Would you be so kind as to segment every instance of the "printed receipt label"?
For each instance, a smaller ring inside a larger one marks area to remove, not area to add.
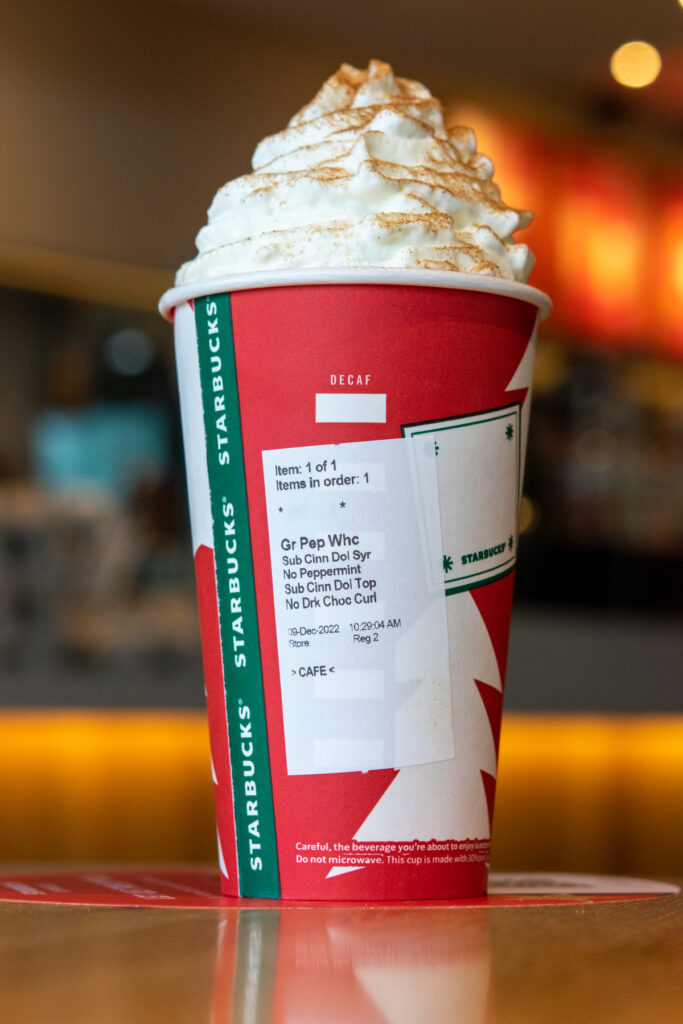
[[[454,737],[436,456],[433,445],[409,438],[264,451],[263,460],[288,773],[294,775],[357,771],[401,767],[444,760],[454,757]]]

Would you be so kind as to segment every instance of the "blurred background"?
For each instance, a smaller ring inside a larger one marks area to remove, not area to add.
[[[17,778],[3,804],[0,857],[158,856],[144,795],[135,819],[130,797],[132,778],[175,779],[155,827],[172,858],[212,857],[211,795],[202,718],[203,689],[171,333],[155,308],[177,265],[194,254],[193,239],[217,186],[249,169],[251,152],[262,136],[279,130],[344,60],[363,67],[372,56],[391,62],[397,74],[421,80],[443,101],[449,120],[474,126],[481,149],[493,158],[506,202],[535,210],[535,222],[521,236],[538,256],[530,282],[550,294],[555,306],[539,341],[506,696],[509,721],[503,736],[498,847],[504,867],[674,871],[683,850],[681,794],[683,495],[683,8],[677,0],[600,0],[446,3],[442,0],[308,4],[300,0],[124,0],[96,5],[83,1],[13,0],[4,5],[0,50],[0,682],[1,773]],[[526,841],[556,804],[558,771],[574,816],[545,850]],[[612,54],[632,40],[655,47],[620,69]],[[197,820],[177,822],[180,793]],[[660,836],[656,860],[646,834]]]

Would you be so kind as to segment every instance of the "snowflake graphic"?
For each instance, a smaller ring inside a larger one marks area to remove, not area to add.
[[[451,557],[447,555],[443,555],[443,567],[445,574],[451,571],[453,567],[453,561]]]
[[[512,440],[514,433],[514,429],[512,424],[508,424],[505,430],[505,434],[508,441]]]

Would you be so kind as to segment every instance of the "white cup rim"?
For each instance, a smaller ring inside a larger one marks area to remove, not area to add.
[[[171,288],[163,294],[159,302],[159,312],[168,320],[172,320],[174,308],[187,301],[202,296],[250,289],[325,284],[387,284],[456,289],[497,294],[525,301],[537,307],[539,320],[545,319],[551,311],[552,303],[545,293],[529,285],[493,277],[449,271],[439,271],[368,267],[364,268],[314,268],[250,272],[205,279]]]

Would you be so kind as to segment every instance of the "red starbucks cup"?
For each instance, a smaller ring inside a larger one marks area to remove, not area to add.
[[[431,900],[485,895],[536,326],[551,306],[546,296],[527,285],[457,273],[371,269],[300,271],[235,275],[172,289],[161,298],[160,310],[174,325],[215,793],[222,892],[232,896],[325,900]]]

